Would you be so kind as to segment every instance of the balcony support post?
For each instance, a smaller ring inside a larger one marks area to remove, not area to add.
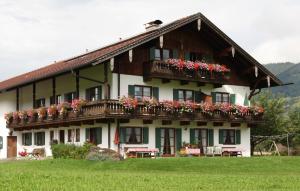
[[[109,99],[109,91],[108,76],[108,64],[106,61],[104,64],[104,97],[106,100]]]
[[[107,123],[108,127],[108,147],[110,150],[111,146],[111,123],[109,119]]]

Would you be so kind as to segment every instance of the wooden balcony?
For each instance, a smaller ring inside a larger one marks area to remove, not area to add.
[[[171,67],[164,61],[151,61],[153,62],[148,62],[144,63],[144,80],[147,81],[152,79],[153,78],[165,79],[170,80],[192,81],[194,82],[209,83],[221,85],[229,83],[230,73],[224,74],[220,72],[209,71],[205,70],[200,70],[196,71],[192,70],[187,70],[186,68],[181,70],[175,69]]]
[[[240,123],[244,122],[250,124],[256,124],[262,122],[262,117],[253,115],[249,112],[241,116],[229,112],[225,114],[219,111],[215,111],[209,114],[205,113],[199,109],[194,109],[193,112],[188,113],[186,112],[181,112],[180,108],[169,111],[161,105],[153,107],[152,109],[148,109],[142,104],[138,104],[135,109],[131,110],[127,110],[118,100],[101,100],[103,101],[89,103],[82,108],[81,112],[76,113],[72,111],[68,111],[65,116],[47,117],[43,119],[38,119],[38,117],[33,118],[29,118],[26,120],[12,120],[7,124],[7,128],[11,128],[15,130],[23,130],[37,128],[45,128],[67,126],[80,126],[86,124],[102,123],[109,121],[113,122],[117,119],[126,119],[163,120],[173,120],[186,121],[217,122],[235,122]]]

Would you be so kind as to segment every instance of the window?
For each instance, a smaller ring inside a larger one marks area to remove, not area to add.
[[[102,143],[102,128],[86,128],[86,141],[87,141],[93,144],[97,145]]]
[[[163,60],[166,60],[170,58],[170,50],[166,49],[163,49]]]
[[[126,144],[141,144],[142,142],[142,128],[137,128],[135,127],[131,128],[127,127],[125,131],[126,131],[126,141],[125,139]]]
[[[199,61],[203,60],[202,59],[202,55],[199,53],[191,52],[190,55],[190,60],[194,62],[198,60]]]
[[[31,146],[32,144],[32,133],[30,132],[26,133],[22,133],[22,145],[27,146]]]
[[[60,144],[64,144],[65,142],[65,135],[64,130],[60,130],[59,133],[59,142]]]
[[[38,146],[42,146],[45,145],[45,132],[37,132],[35,133],[34,134],[34,144]]]
[[[223,132],[223,144],[235,144],[235,130],[224,129]]]
[[[50,105],[59,104],[61,103],[62,99],[61,100],[61,95],[56,95],[56,100],[53,99],[53,96],[50,97]]]
[[[194,92],[191,90],[178,90],[178,101],[194,101]]]
[[[102,95],[101,86],[97,87],[95,87],[87,89],[86,92],[86,100],[91,101],[96,101],[101,99]]]
[[[54,130],[50,131],[50,143],[53,143],[54,137],[54,131],[52,131]]]
[[[175,129],[169,128],[162,128],[161,130],[160,128],[161,134],[161,151],[162,151],[164,155],[174,155],[175,153]]]
[[[45,98],[40,98],[42,99],[37,99],[35,102],[35,108],[45,107]]]
[[[216,99],[215,103],[229,103],[229,94],[227,93],[222,93],[216,92],[215,94],[216,98],[215,101]]]
[[[79,128],[77,129],[68,129],[68,142],[75,142],[73,141],[77,142],[80,142],[80,130]]]
[[[200,148],[207,147],[208,145],[208,130],[206,129],[195,129],[195,145],[196,143],[199,147]]]
[[[142,101],[144,97],[145,98],[151,98],[151,93],[152,89],[151,87],[143,86],[134,86],[134,96],[138,101]]]
[[[155,58],[153,59],[157,60],[161,60],[160,49],[155,49],[154,53],[156,54],[154,54]]]
[[[77,96],[76,97],[76,92],[69,92],[71,93],[67,93],[64,95],[64,99],[66,103],[67,102],[71,103],[73,99],[74,100]]]

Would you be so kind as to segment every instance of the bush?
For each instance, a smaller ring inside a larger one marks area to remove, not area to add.
[[[91,151],[86,157],[87,160],[98,161],[115,161],[120,160],[120,155],[115,151],[110,149],[95,147],[91,147]]]
[[[85,159],[88,154],[89,153],[92,146],[92,144],[88,143],[84,143],[84,145],[82,146],[77,146],[73,144],[55,144],[51,145],[51,147],[53,158],[61,158],[68,159],[66,158],[79,159]]]

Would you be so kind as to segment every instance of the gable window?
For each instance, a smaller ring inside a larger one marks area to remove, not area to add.
[[[77,142],[80,142],[80,129],[78,128],[76,129],[68,129],[68,142],[75,142],[73,141]]]
[[[161,60],[161,58],[160,49],[155,49],[154,52],[154,59],[157,60]]]
[[[62,100],[61,97],[63,96],[59,95],[56,95],[56,97],[54,101],[53,96],[50,97],[50,105],[59,104],[60,104]]]
[[[42,146],[45,145],[45,132],[35,132],[34,135],[34,144],[38,146]]]
[[[229,94],[228,93],[224,93],[216,92],[215,95],[215,103],[229,103]]]
[[[178,101],[194,101],[194,91],[190,90],[178,90]]]
[[[30,132],[26,133],[22,133],[22,145],[25,146],[31,146],[32,144],[32,133]]]
[[[91,101],[96,101],[100,100],[102,95],[101,95],[102,93],[101,86],[96,87],[90,88],[86,90],[86,100]]]
[[[145,98],[151,98],[151,96],[152,88],[147,86],[134,86],[134,96],[138,101],[142,101]]]
[[[42,99],[37,99],[35,102],[35,106],[36,108],[45,107],[45,98],[40,98]]]
[[[126,144],[141,144],[142,142],[142,128],[131,127],[127,127],[125,131],[126,131]]]
[[[66,93],[64,96],[64,101],[67,102],[71,103],[73,99],[74,100],[76,97],[76,92],[69,92],[71,93]]]
[[[166,49],[163,49],[163,60],[166,60],[170,58],[170,50]]]

